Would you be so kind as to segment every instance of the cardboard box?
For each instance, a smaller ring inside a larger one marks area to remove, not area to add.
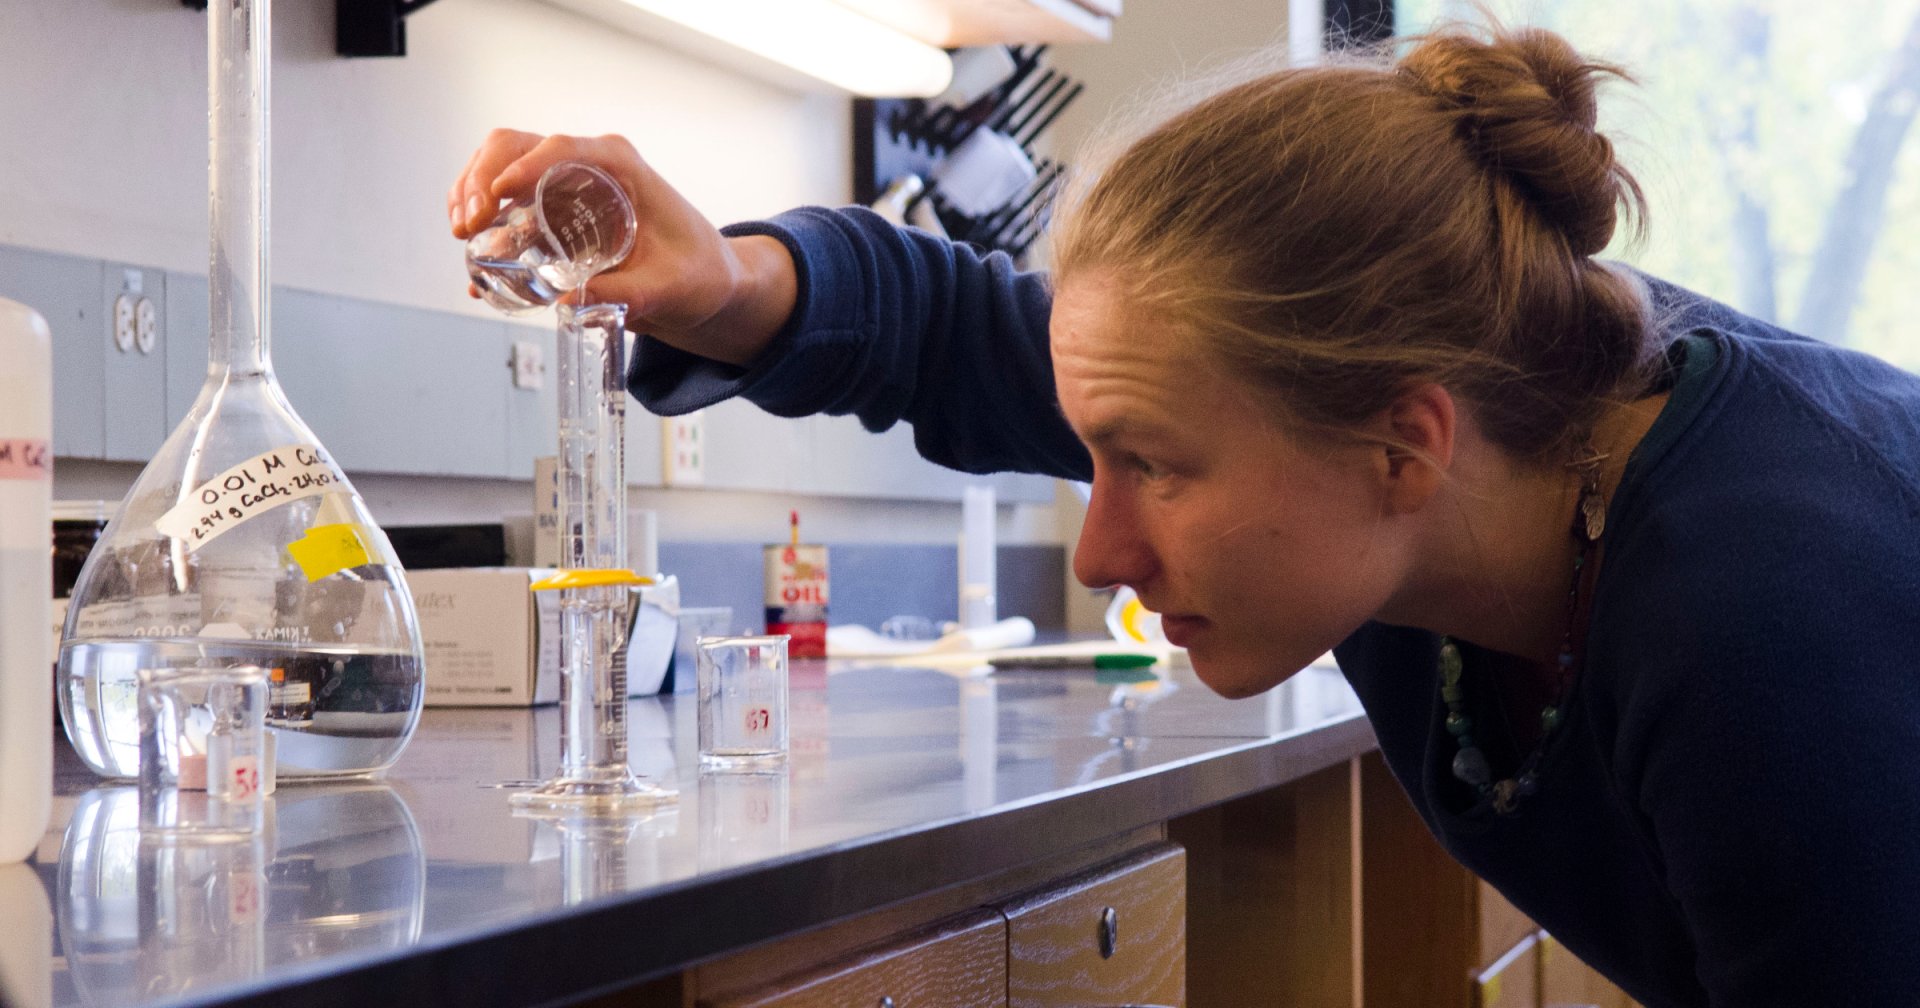
[[[418,614],[425,658],[424,703],[430,707],[521,707],[557,703],[560,697],[559,593],[531,591],[530,584],[552,572],[546,568],[503,567],[499,568],[455,568],[409,571],[407,576]],[[669,577],[659,584],[635,590],[629,610],[628,693],[632,697],[657,693],[672,655],[678,605],[677,581]]]

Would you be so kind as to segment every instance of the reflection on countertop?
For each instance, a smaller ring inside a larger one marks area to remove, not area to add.
[[[75,1003],[103,1007],[185,997],[199,990],[246,983],[275,965],[405,947],[420,938],[425,902],[425,864],[419,833],[404,801],[387,785],[363,782],[284,788],[268,800],[265,829],[249,839],[214,841],[141,835],[136,787],[103,785],[78,795],[61,843],[54,897],[58,932]]]
[[[34,863],[0,875],[0,1002],[27,1006],[237,1003],[289,986],[337,985],[334,995],[375,987],[397,997],[410,972],[446,978],[457,956],[502,956],[528,937],[561,942],[590,909],[607,910],[638,928],[676,928],[673,947],[718,952],[1030,858],[1278,783],[1372,747],[1356,701],[1337,671],[1312,667],[1255,700],[1222,701],[1182,668],[1143,683],[1110,682],[1088,669],[956,674],[924,669],[796,662],[790,703],[791,759],[775,773],[699,773],[691,695],[635,698],[628,709],[634,771],[679,787],[679,804],[619,821],[516,817],[506,799],[514,787],[552,775],[559,757],[559,709],[428,709],[402,759],[379,781],[284,784],[271,801],[268,829],[251,842],[200,845],[141,838],[135,788],[98,781],[62,752],[55,822]],[[649,963],[647,934],[636,933],[630,970],[661,969],[674,959]],[[729,908],[763,895],[765,920],[741,920]]]

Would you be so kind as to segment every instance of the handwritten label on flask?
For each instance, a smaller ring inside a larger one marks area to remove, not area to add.
[[[270,450],[232,467],[200,485],[181,502],[169,510],[154,524],[161,533],[183,541],[190,553],[245,521],[294,500],[340,490],[352,491],[346,477],[318,445],[295,444]]]
[[[48,441],[38,439],[0,438],[0,480],[50,480],[52,473],[52,455]]]

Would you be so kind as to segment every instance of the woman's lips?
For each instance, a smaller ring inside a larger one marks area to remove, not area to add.
[[[1190,647],[1190,643],[1207,625],[1207,621],[1202,617],[1190,615],[1171,616],[1163,614],[1161,618],[1161,628],[1169,643],[1182,648]]]

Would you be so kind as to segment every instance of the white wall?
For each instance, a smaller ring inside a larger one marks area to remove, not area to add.
[[[1088,86],[1085,93],[1065,112],[1050,133],[1051,150],[1071,163],[1077,149],[1106,131],[1113,121],[1134,115],[1142,105],[1152,105],[1157,94],[1219,70],[1224,65],[1250,59],[1267,59],[1279,66],[1287,49],[1288,0],[1126,0],[1123,16],[1116,21],[1110,44],[1058,46],[1048,52],[1049,63]]]
[[[331,0],[282,0],[272,8],[275,47],[269,116],[272,148],[271,269],[275,284],[414,307],[498,317],[466,296],[460,244],[448,235],[443,193],[488,128],[626,136],[715,223],[763,216],[800,203],[842,203],[850,188],[850,102],[841,93],[803,93],[700,61],[540,0],[448,0],[409,17],[407,57],[349,60],[334,55]],[[204,274],[207,254],[207,16],[171,0],[4,0],[0,5],[0,167],[0,243]],[[660,509],[662,535],[673,539],[757,541],[780,533],[787,507],[802,507],[812,536],[843,541],[943,542],[958,529],[957,504],[635,489],[634,504]],[[530,486],[516,481],[356,476],[378,520],[390,523],[482,521],[529,509]],[[139,466],[66,460],[57,468],[56,493],[63,497],[119,498]],[[1002,507],[1001,536],[1008,543],[1060,542],[1052,507]]]
[[[541,132],[624,133],[716,223],[768,214],[800,202],[843,202],[849,185],[848,104],[840,95],[796,93],[706,65],[538,0],[461,0],[429,6],[408,20],[409,56],[347,60],[334,55],[331,0],[284,0],[273,7],[271,264],[277,284],[419,307],[490,314],[466,297],[460,245],[448,235],[443,194],[487,129],[501,125]],[[206,17],[171,0],[6,0],[0,12],[0,200],[0,243],[204,273],[207,254]]]

